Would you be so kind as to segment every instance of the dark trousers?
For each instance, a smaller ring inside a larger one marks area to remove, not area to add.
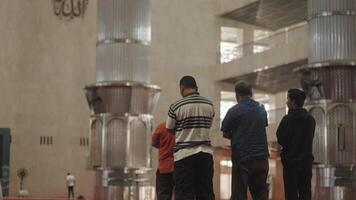
[[[215,197],[213,189],[213,182],[212,180],[214,171],[213,166],[213,158],[211,154],[201,152],[175,162],[175,169],[174,173],[175,185],[175,200],[215,200]]]
[[[311,185],[312,171],[312,167],[310,166],[306,167],[302,167],[297,165],[293,166],[287,166],[289,167],[284,166],[283,173],[284,181],[285,199],[288,200],[311,200]]]
[[[250,192],[254,200],[268,200],[268,192],[267,179],[269,167],[268,158],[263,158],[261,159],[252,160],[246,161],[233,161],[232,174],[232,190],[231,200],[247,200],[247,187],[249,187]]]
[[[173,172],[169,173],[160,173],[159,170],[157,170],[156,175],[156,188],[157,200],[170,200],[172,199],[173,189],[174,187]]]
[[[72,196],[74,200],[74,187],[72,186],[68,186],[68,198],[69,200],[71,195]]]

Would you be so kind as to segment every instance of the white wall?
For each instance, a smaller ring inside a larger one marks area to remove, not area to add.
[[[19,187],[19,180],[16,174],[17,169],[24,166],[29,172],[29,177],[25,179],[24,187],[29,190],[31,196],[66,196],[65,178],[66,172],[71,171],[77,178],[78,186],[75,194],[83,194],[88,197],[92,196],[94,180],[93,173],[86,171],[86,157],[89,148],[79,146],[79,137],[88,137],[89,111],[82,89],[86,84],[95,82],[96,7],[96,0],[89,0],[89,6],[84,17],[72,20],[60,19],[53,12],[52,1],[46,0],[1,0],[0,5],[0,47],[0,90],[1,94],[0,115],[0,126],[11,128],[13,138],[11,148],[11,195],[16,195]],[[219,86],[215,81],[215,71],[217,60],[219,28],[215,15],[218,8],[217,0],[193,0],[189,1],[175,0],[152,0],[152,34],[151,79],[153,83],[162,87],[163,91],[155,112],[156,125],[159,121],[165,120],[169,105],[180,98],[178,87],[179,79],[184,75],[190,74],[196,77],[200,93],[215,102],[216,118],[212,136],[214,145],[228,144],[226,140],[222,139],[219,129]],[[40,136],[48,136],[54,137],[54,146],[40,146]],[[152,159],[156,160],[156,152]]]
[[[19,179],[15,173],[19,168],[24,167],[28,169],[29,175],[24,182],[24,188],[29,190],[30,195],[41,196],[66,196],[65,176],[70,170],[78,179],[77,194],[91,195],[93,184],[93,174],[85,170],[86,163],[87,147],[79,147],[79,137],[88,137],[88,124],[89,112],[82,89],[85,84],[93,82],[95,73],[95,64],[96,10],[95,1],[90,1],[85,17],[68,21],[59,19],[53,12],[52,1],[46,0],[1,0],[0,5],[0,90],[1,94],[0,115],[0,127],[10,127],[12,136],[10,170],[10,189],[11,195],[16,195],[19,187]],[[40,146],[40,136],[48,136],[53,136],[54,142],[53,146]]]

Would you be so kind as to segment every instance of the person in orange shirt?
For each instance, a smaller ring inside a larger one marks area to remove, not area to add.
[[[165,122],[161,122],[156,128],[152,135],[152,146],[159,150],[159,166],[156,173],[156,188],[157,200],[171,200],[173,192],[174,185],[173,176],[174,167],[173,148],[175,144],[175,139],[174,135],[168,132],[166,128]]]

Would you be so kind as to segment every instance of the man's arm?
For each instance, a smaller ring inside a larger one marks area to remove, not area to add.
[[[281,121],[278,127],[276,134],[277,135],[277,139],[278,143],[282,146],[285,146],[288,135],[287,134],[288,125],[287,121],[287,117],[285,115]]]
[[[226,115],[224,119],[223,120],[221,128],[221,130],[223,133],[223,137],[227,139],[231,139],[232,138],[231,135],[233,129],[234,123],[234,119],[232,114],[232,110],[230,108]]]
[[[168,116],[166,122],[166,130],[171,133],[174,134],[175,134],[176,122],[177,117],[175,112],[172,108],[172,105],[171,105],[168,112]]]
[[[265,125],[267,128],[268,124],[268,115],[266,110],[264,104],[260,103],[260,107],[262,108],[263,114],[265,117]]]
[[[231,134],[232,133],[227,132],[223,132],[223,138],[230,139],[231,140],[232,139]]]
[[[160,124],[155,130],[152,135],[152,146],[156,148],[159,148],[160,142],[160,134],[162,130],[160,130]],[[163,126],[164,128],[166,127],[164,126]]]
[[[312,136],[312,140],[314,140],[315,130],[316,126],[316,122],[313,116],[310,115],[311,119],[312,133],[311,138]]]

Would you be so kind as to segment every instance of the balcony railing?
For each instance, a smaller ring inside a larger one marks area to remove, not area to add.
[[[276,32],[266,37],[261,38],[254,41],[250,42],[237,46],[232,49],[227,49],[220,52],[220,63],[227,63],[244,57],[250,55],[262,53],[279,47],[293,42],[306,41],[307,37],[307,27],[306,22],[300,23]]]

